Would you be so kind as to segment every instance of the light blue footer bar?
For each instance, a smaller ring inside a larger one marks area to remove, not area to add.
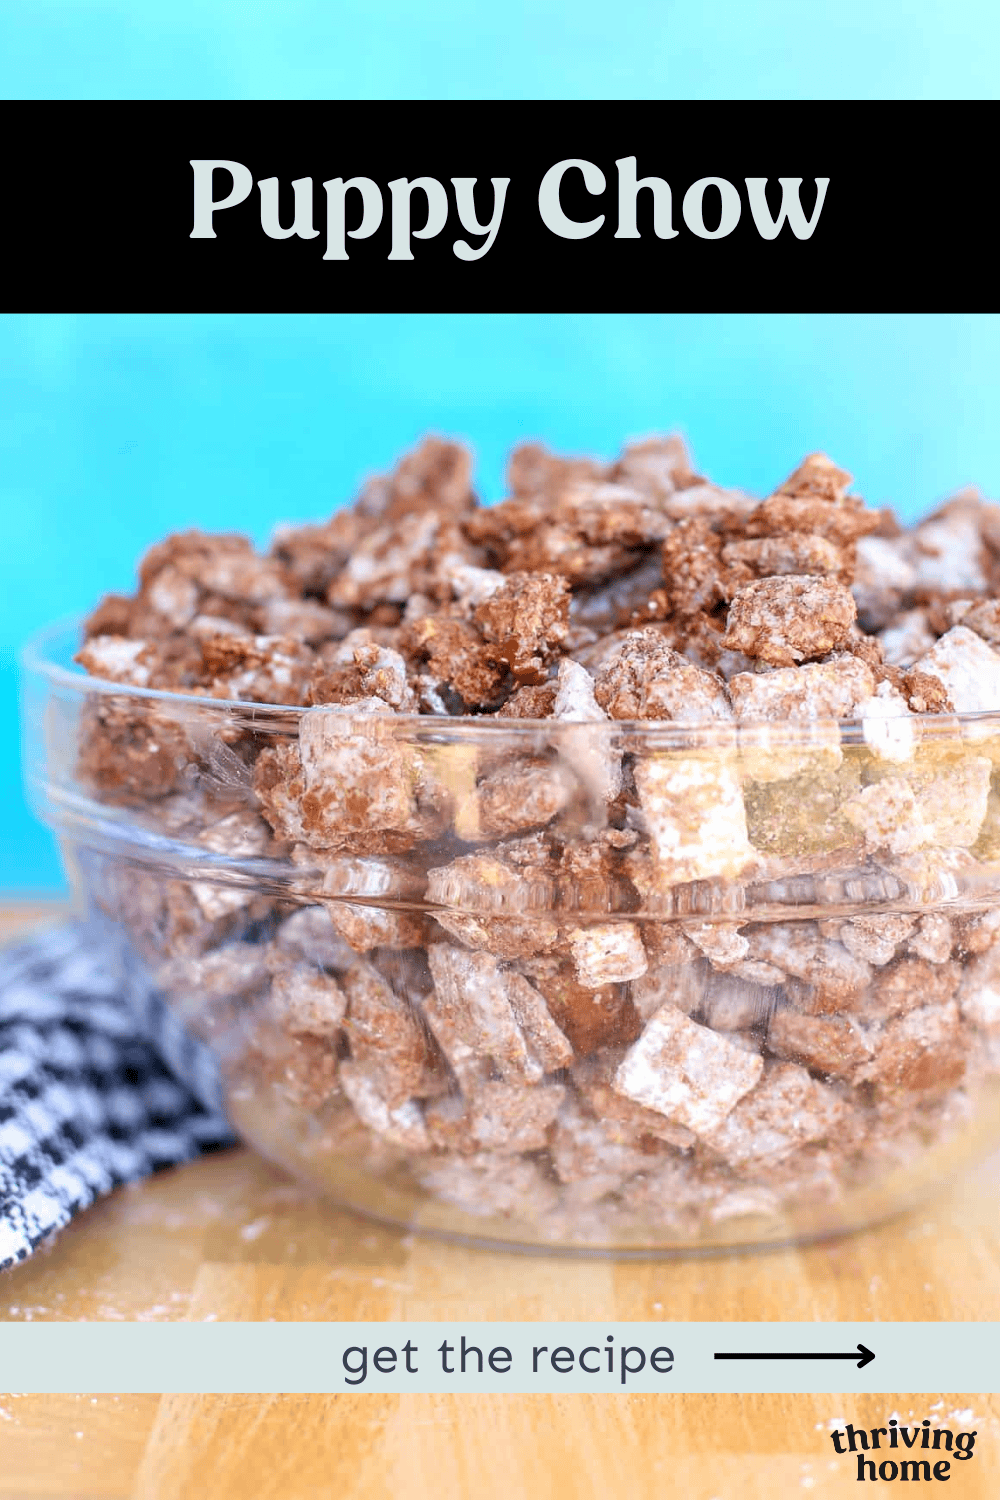
[[[240,1393],[314,1392],[707,1393],[753,1392],[882,1393],[992,1392],[1000,1387],[1000,1324],[963,1322],[809,1323],[456,1323],[220,1323],[0,1323],[0,1387],[21,1392]],[[715,1359],[716,1354],[808,1355],[804,1358]],[[860,1370],[859,1343],[875,1356]]]

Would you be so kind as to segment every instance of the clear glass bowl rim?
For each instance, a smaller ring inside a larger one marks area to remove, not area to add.
[[[720,752],[783,748],[815,749],[837,737],[842,745],[865,748],[870,742],[862,719],[819,718],[807,720],[623,720],[591,721],[544,718],[509,718],[492,715],[445,716],[393,712],[382,716],[337,714],[340,722],[370,733],[373,725],[390,726],[401,739],[411,730],[415,739],[446,737],[473,743],[512,737],[538,744],[540,737],[557,747],[560,740],[572,742],[585,727],[589,738],[604,736],[617,747],[667,751],[717,748]],[[70,617],[51,623],[34,633],[21,647],[20,660],[23,673],[44,680],[50,688],[83,696],[124,699],[205,715],[251,722],[256,729],[287,733],[289,725],[309,717],[329,713],[334,704],[302,707],[236,699],[220,699],[162,689],[146,688],[95,677],[56,660],[55,644],[79,633],[82,617]],[[976,713],[912,713],[897,720],[910,725],[921,742],[947,740],[976,742],[1000,733],[1000,707]],[[881,727],[897,721],[891,718],[873,721]]]

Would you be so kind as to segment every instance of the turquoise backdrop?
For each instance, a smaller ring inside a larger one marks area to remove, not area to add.
[[[0,95],[17,98],[432,98],[929,99],[997,97],[1000,12],[992,0],[715,0],[510,0],[499,5],[466,0],[195,0],[5,0],[0,10]]]

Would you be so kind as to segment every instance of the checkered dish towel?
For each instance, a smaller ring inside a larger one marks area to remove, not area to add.
[[[224,1113],[219,1076],[210,1052],[186,1033],[158,994],[151,989],[125,1002],[100,962],[101,946],[85,923],[63,925],[0,952],[0,1270],[28,1257],[41,1241],[111,1189],[233,1143],[233,1133]]]

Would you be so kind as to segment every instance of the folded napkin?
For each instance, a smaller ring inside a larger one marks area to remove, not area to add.
[[[226,1118],[217,1068],[209,1051],[184,1030],[157,992],[135,986],[127,1006],[101,961],[101,945],[85,922],[53,928],[0,952],[0,1270],[29,1256],[41,1241],[111,1189],[235,1142]]]

